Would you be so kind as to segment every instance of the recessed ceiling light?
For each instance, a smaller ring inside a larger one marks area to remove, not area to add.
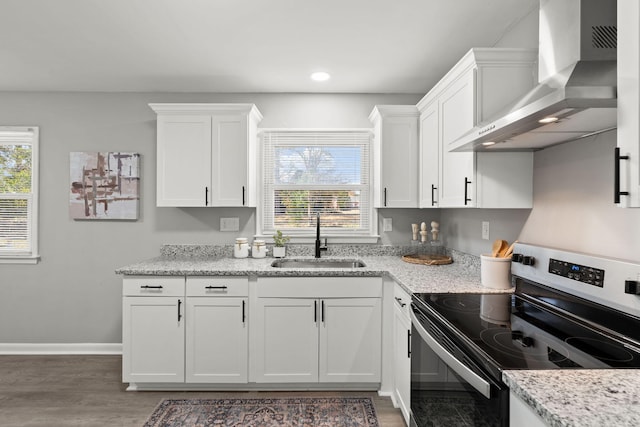
[[[482,145],[485,146],[490,146],[495,144],[495,142],[491,141],[486,141],[488,142],[483,142]]]
[[[553,123],[558,121],[559,119],[558,117],[550,116],[548,117],[546,117],[539,120],[539,123],[544,124]]]
[[[315,72],[310,75],[311,79],[315,81],[326,81],[330,79],[330,74],[326,72],[320,71],[319,72]]]

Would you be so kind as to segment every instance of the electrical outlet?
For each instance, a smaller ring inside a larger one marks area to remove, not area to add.
[[[391,232],[393,228],[392,227],[392,218],[384,218],[383,221],[383,231],[386,232]]]
[[[487,221],[483,221],[482,224],[482,239],[487,240],[489,240],[490,239],[489,234],[489,222]]]
[[[235,217],[237,218],[220,218],[220,231],[239,231],[239,218]]]

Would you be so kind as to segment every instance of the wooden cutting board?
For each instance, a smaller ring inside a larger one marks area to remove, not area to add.
[[[442,265],[449,264],[453,262],[450,256],[441,255],[417,254],[411,254],[402,256],[402,260],[409,263],[428,265]]]

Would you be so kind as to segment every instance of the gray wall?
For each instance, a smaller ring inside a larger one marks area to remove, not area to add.
[[[255,209],[243,208],[155,208],[155,137],[155,114],[146,104],[153,102],[255,102],[264,116],[261,127],[294,127],[325,128],[370,127],[368,116],[375,104],[415,104],[420,95],[383,95],[225,94],[29,93],[0,93],[0,125],[31,125],[40,127],[40,201],[39,238],[41,261],[38,265],[0,265],[0,343],[117,343],[121,341],[121,278],[114,274],[115,268],[158,255],[160,245],[166,243],[191,243],[210,244],[231,243],[238,233],[219,232],[219,217],[234,216],[240,217],[241,234],[251,236],[255,231]],[[69,155],[71,151],[132,151],[141,153],[141,218],[137,221],[74,221],[68,217]],[[395,232],[382,234],[383,243],[404,242],[416,215],[405,211],[392,214]]]

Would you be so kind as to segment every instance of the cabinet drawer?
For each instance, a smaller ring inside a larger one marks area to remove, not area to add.
[[[186,282],[186,292],[187,296],[248,296],[248,277],[204,277],[187,277]]]
[[[185,278],[182,276],[168,277],[137,277],[127,277],[123,279],[123,296],[185,296]]]
[[[408,292],[404,290],[401,285],[395,283],[394,290],[394,303],[397,309],[399,309],[408,319],[410,316],[409,311],[410,309],[411,297]]]

